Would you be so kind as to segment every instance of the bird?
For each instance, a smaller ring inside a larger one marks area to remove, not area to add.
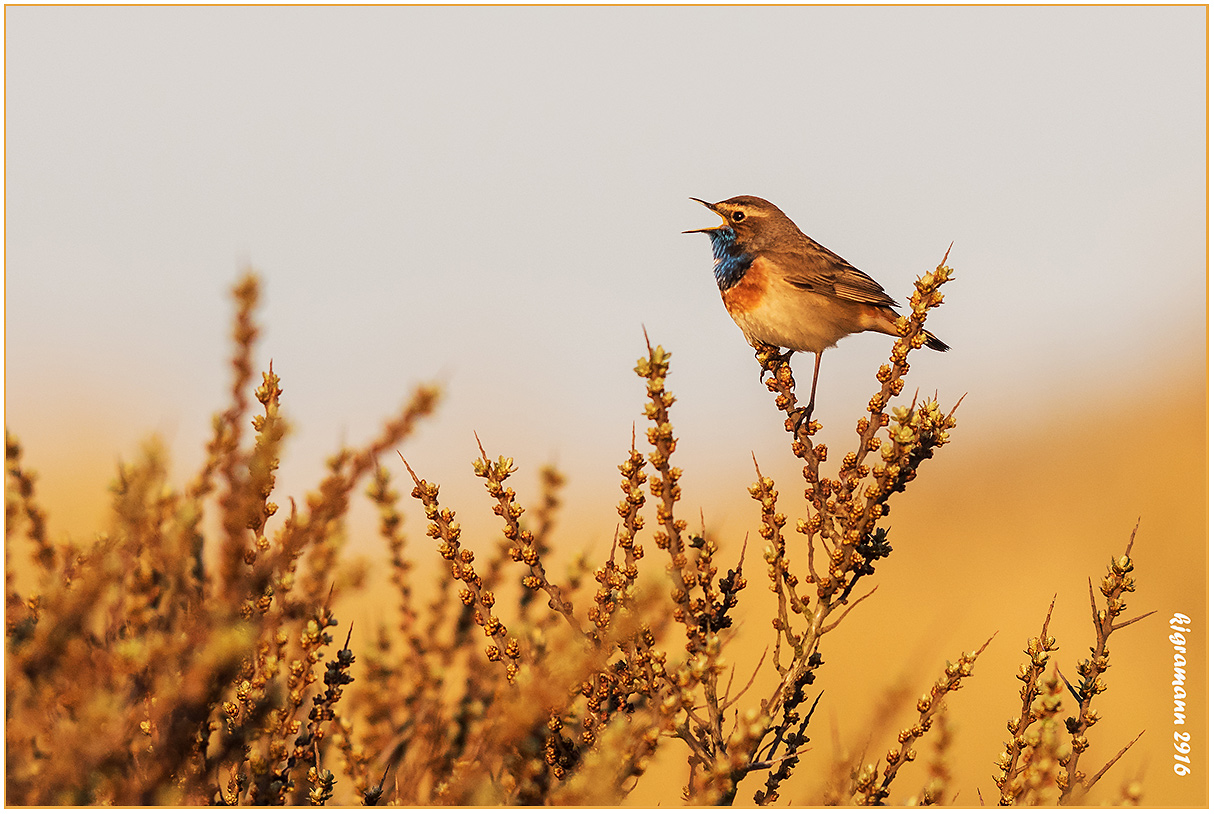
[[[897,336],[895,303],[878,282],[837,254],[805,235],[785,213],[768,200],[745,194],[714,203],[691,197],[723,219],[719,226],[688,230],[684,233],[705,233],[710,237],[714,259],[714,273],[726,310],[756,350],[768,346],[786,350],[785,361],[795,352],[812,352],[816,357],[809,401],[797,420],[798,425],[813,414],[822,353],[850,334],[871,331]],[[926,330],[926,346],[937,351],[947,351],[950,347]]]

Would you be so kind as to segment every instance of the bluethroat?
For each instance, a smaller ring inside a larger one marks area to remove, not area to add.
[[[815,353],[814,377],[809,401],[798,420],[798,424],[812,415],[822,352],[848,335],[869,330],[897,336],[895,303],[877,282],[838,255],[806,236],[777,206],[756,196],[738,196],[714,204],[692,197],[722,218],[720,226],[691,230],[686,233],[706,233],[711,240],[714,257],[714,273],[726,309],[752,346],[788,349],[785,358],[798,351]],[[947,351],[950,347],[926,331],[926,345],[936,351]]]

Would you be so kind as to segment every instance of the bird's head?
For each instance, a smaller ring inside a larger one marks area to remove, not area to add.
[[[685,231],[685,233],[707,233],[716,247],[718,243],[734,244],[746,250],[757,251],[770,247],[778,239],[789,231],[798,231],[796,225],[777,207],[765,199],[747,195],[734,197],[717,203],[710,203],[697,198],[691,198],[716,213],[722,220],[721,225]]]

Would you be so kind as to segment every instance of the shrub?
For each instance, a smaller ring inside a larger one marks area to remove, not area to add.
[[[690,768],[683,798],[691,805],[733,803],[743,780],[756,774],[754,803],[775,803],[813,735],[812,685],[823,665],[823,641],[866,596],[854,591],[893,550],[884,519],[892,495],[905,490],[948,437],[956,419],[932,398],[892,407],[950,270],[943,263],[920,279],[879,384],[836,473],[826,469],[827,447],[814,441],[822,426],[797,409],[791,367],[772,347],[756,355],[803,467],[805,505],[789,539],[775,483],[758,469],[749,493],[757,503],[766,572],[757,578],[773,595],[772,684],[755,706],[740,703],[765,666],[731,664],[732,614],[753,590],[744,544],[726,548],[683,517],[668,377],[671,354],[649,344],[635,371],[645,381],[648,454],[631,445],[621,465],[620,522],[602,562],[556,578],[549,535],[563,477],[544,470],[544,498],[530,525],[510,485],[514,460],[480,451],[472,466],[503,526],[500,541],[482,561],[464,544],[456,514],[408,462],[381,461],[437,406],[438,390],[422,386],[367,447],[338,451],[317,489],[282,517],[272,497],[286,428],[272,364],[253,388],[258,280],[250,274],[237,284],[231,405],[215,417],[204,466],[183,490],[168,484],[164,451],[153,443],[117,474],[110,526],[90,544],[51,540],[17,441],[6,431],[6,788],[9,803],[24,805],[369,804],[444,805],[614,805],[625,799],[664,742],[681,742]],[[1097,642],[1071,683],[1045,669],[1055,645],[1046,623],[1027,648],[1020,707],[995,779],[1000,803],[1074,802],[1110,768],[1088,777],[1080,770],[1113,631],[1138,620],[1116,621],[1133,584],[1129,546],[1102,582],[1103,608],[1091,597]],[[376,508],[397,604],[394,626],[381,627],[359,653],[333,612],[337,599],[360,590],[341,556],[344,522],[355,490],[363,481]],[[943,709],[943,702],[969,675],[989,642],[945,665],[880,763],[838,760],[836,776],[819,779],[828,801],[879,805]],[[444,569],[432,602],[420,604],[393,475],[394,471],[424,514]],[[937,745],[927,786],[903,798],[925,804],[948,802],[947,732]],[[646,509],[651,511],[658,569],[644,564]],[[30,562],[14,565],[13,542],[27,539]],[[18,566],[33,587],[23,595],[15,586]],[[807,555],[806,571],[798,574],[789,552]],[[1067,688],[1078,713],[1062,719]],[[751,678],[735,687],[736,666]]]

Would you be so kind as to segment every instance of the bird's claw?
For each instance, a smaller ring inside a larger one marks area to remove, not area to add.
[[[795,409],[794,412],[797,416],[793,422],[792,432],[795,436],[800,433],[801,428],[805,422],[811,419],[814,407],[813,401],[804,407]]]
[[[764,382],[764,374],[770,371],[775,377],[777,368],[781,365],[787,365],[795,351],[790,349],[783,353],[775,353],[768,358],[768,362],[761,367],[760,372],[760,383]],[[772,347],[759,349],[758,353],[762,353],[765,350],[778,351],[778,347],[770,346]]]

